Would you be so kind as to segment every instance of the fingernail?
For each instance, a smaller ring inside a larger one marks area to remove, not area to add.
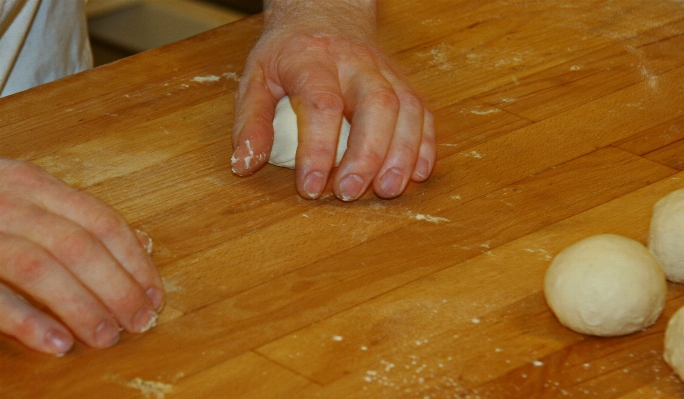
[[[358,198],[361,194],[361,190],[363,189],[364,183],[360,176],[354,174],[350,174],[342,179],[339,186],[341,195],[343,201],[352,201]]]
[[[321,194],[325,187],[325,183],[324,175],[320,172],[316,171],[309,174],[305,179],[303,187],[309,197],[313,199],[318,198]]]
[[[146,293],[148,297],[151,301],[153,305],[156,310],[161,310],[161,309],[163,305],[163,292],[155,287],[150,287],[146,292]]]
[[[95,336],[96,346],[100,348],[105,348],[110,347],[116,344],[119,340],[119,331],[118,327],[109,321],[104,321],[96,328]]]
[[[403,180],[403,177],[398,168],[392,168],[387,170],[381,178],[381,187],[385,193],[393,197],[399,195],[401,192]]]
[[[58,356],[62,356],[63,355],[70,350],[73,344],[73,341],[71,337],[60,330],[50,329],[45,336],[45,340],[50,349]]]
[[[430,171],[430,164],[426,159],[421,157],[418,161],[415,168],[415,173],[423,180],[427,179],[429,177]]]
[[[151,310],[146,306],[136,314],[133,320],[133,325],[134,331],[141,333],[145,332],[152,328],[156,325],[157,313]]]

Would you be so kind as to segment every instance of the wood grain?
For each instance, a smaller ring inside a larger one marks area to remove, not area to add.
[[[575,333],[561,326],[545,304],[542,287],[544,273],[554,255],[577,240],[598,233],[618,233],[645,243],[652,205],[661,197],[684,185],[684,4],[679,0],[613,2],[581,0],[558,2],[447,0],[398,0],[379,4],[380,41],[436,115],[439,161],[429,182],[410,185],[401,199],[381,200],[369,193],[355,203],[341,203],[328,192],[317,202],[297,197],[293,171],[269,166],[247,179],[231,175],[230,164],[234,94],[250,47],[258,38],[263,18],[257,15],[194,37],[0,100],[0,156],[32,161],[72,185],[100,197],[154,239],[156,260],[169,296],[158,327],[143,335],[125,335],[117,346],[100,352],[79,344],[65,358],[54,358],[31,352],[13,340],[0,336],[0,398],[142,398],[469,398],[684,398],[684,383],[662,360],[663,335],[668,318],[684,303],[684,286],[670,283],[666,308],[655,326],[623,338],[594,338]],[[196,78],[218,76],[212,83]]]

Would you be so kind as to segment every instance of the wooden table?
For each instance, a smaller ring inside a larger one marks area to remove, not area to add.
[[[667,305],[658,323],[645,331],[616,339],[582,336],[561,326],[547,307],[542,292],[543,275],[553,256],[566,246],[593,233],[617,233],[645,242],[652,204],[671,191],[684,186],[684,3],[680,0],[561,1],[380,1],[380,39],[435,113],[439,140],[437,169],[426,184],[412,184],[400,199],[386,201],[369,194],[355,203],[342,203],[329,194],[314,202],[296,196],[293,171],[269,166],[250,178],[236,178],[230,171],[232,108],[237,81],[251,45],[258,37],[262,21],[259,15],[189,39],[0,100],[0,155],[34,161],[70,184],[97,195],[154,238],[156,260],[169,294],[158,328],[140,336],[127,335],[112,349],[94,350],[80,344],[63,359],[31,352],[15,341],[0,337],[0,397],[5,398],[463,398],[684,398],[684,385],[662,360],[663,334],[668,319],[684,302],[684,286],[670,283]]]

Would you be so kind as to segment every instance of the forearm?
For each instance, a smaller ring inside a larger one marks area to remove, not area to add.
[[[318,0],[263,0],[264,10],[268,10],[274,6],[281,6],[279,5],[291,6],[300,4],[319,5],[325,7],[331,6],[331,2],[325,2]],[[378,2],[375,0],[338,0],[335,4],[347,4],[356,5],[362,7],[372,7],[374,10]]]

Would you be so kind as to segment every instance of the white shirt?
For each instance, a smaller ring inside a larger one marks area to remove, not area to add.
[[[92,57],[87,32],[87,24],[84,8],[85,4],[84,0],[0,0],[0,96],[6,96],[92,67]]]

